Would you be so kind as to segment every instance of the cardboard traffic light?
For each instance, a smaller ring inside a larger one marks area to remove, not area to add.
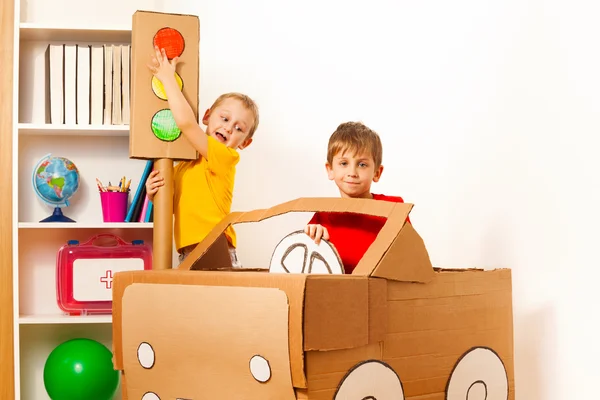
[[[157,78],[153,76],[147,66],[154,51],[154,45],[165,49],[168,59],[179,57],[176,79],[185,97],[196,115],[198,114],[199,92],[198,88],[199,76],[199,20],[196,16],[140,11],[136,11],[133,16],[132,49],[132,74],[130,140],[129,158],[148,159],[193,160],[198,158],[197,152],[181,135],[172,115],[163,86]]]
[[[169,60],[179,56],[176,74],[176,79],[183,94],[198,119],[199,47],[199,20],[197,16],[140,11],[136,11],[133,16],[132,27],[132,70],[130,139],[129,158],[155,160],[154,169],[159,170],[164,178],[164,185],[154,197],[153,263],[153,269],[169,269],[172,265],[173,219],[173,160],[195,160],[198,156],[197,152],[182,135],[173,117],[163,85],[151,72],[147,66],[151,60],[151,55],[155,54],[154,46],[164,49]]]

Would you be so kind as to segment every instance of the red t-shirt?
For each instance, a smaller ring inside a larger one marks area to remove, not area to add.
[[[387,218],[368,215],[351,213],[335,213],[319,212],[314,215],[309,224],[319,224],[325,227],[328,231],[330,237],[329,241],[334,244],[341,258],[344,268],[346,274],[350,274],[354,269],[362,257],[374,240],[386,221]],[[401,197],[373,194],[373,199],[401,203],[405,202]]]

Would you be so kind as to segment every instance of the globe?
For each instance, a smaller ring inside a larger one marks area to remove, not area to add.
[[[76,222],[62,214],[61,208],[69,205],[69,199],[75,194],[79,187],[80,177],[78,170],[74,163],[69,159],[62,157],[54,157],[50,154],[41,158],[34,169],[32,178],[34,191],[39,198],[45,203],[55,208],[54,213],[49,217],[39,222]]]

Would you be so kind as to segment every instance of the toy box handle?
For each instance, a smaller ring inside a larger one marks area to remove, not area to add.
[[[99,247],[110,247],[123,246],[129,244],[116,235],[108,233],[103,233],[94,236],[90,238],[87,242],[83,243],[84,247],[86,245],[96,245],[95,242],[96,242],[100,239],[104,239],[106,238],[113,239],[116,243],[112,245],[104,244]]]

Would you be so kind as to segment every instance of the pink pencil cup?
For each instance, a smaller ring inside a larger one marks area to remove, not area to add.
[[[103,217],[104,222],[124,222],[126,217],[128,198],[128,192],[100,192]]]

